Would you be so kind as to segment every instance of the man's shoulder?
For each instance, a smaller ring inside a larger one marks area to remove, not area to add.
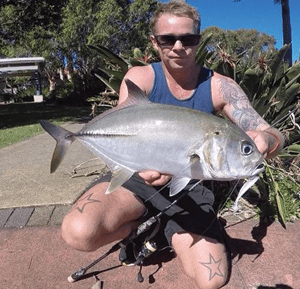
[[[214,71],[212,76],[213,84],[219,86],[221,84],[225,85],[226,84],[233,87],[237,87],[238,85],[233,79],[228,76],[223,75]]]
[[[217,72],[213,71],[213,75],[212,78],[216,80],[223,80],[227,81],[226,80],[230,81],[232,79],[227,76],[221,74]]]
[[[151,66],[152,65],[146,65],[144,66],[134,66],[129,69],[128,73],[130,73],[130,75],[136,75],[136,74],[138,75],[142,74],[149,75],[147,74],[153,70]]]
[[[236,88],[237,85],[235,81],[229,77],[216,72],[213,72],[213,74],[211,84],[212,97],[213,105],[216,111],[222,111],[227,102],[226,94],[230,93],[231,89]]]
[[[152,88],[153,83],[154,79],[154,73],[152,68],[149,64],[145,66],[135,66],[131,68],[130,68],[125,77],[130,79],[144,91],[148,93]]]

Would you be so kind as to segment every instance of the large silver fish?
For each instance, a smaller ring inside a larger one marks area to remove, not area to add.
[[[127,79],[128,95],[127,100],[118,106],[96,117],[75,134],[45,121],[41,121],[42,126],[57,142],[51,163],[51,172],[55,171],[61,162],[70,144],[77,139],[97,156],[110,168],[113,176],[106,193],[111,192],[118,188],[136,172],[147,170],[153,170],[173,175],[170,185],[170,196],[175,195],[183,189],[191,179],[208,180],[229,180],[249,178],[254,179],[263,169],[263,158],[250,137],[242,130],[235,125],[219,117],[199,111],[187,108],[150,102],[145,94],[134,83]]]

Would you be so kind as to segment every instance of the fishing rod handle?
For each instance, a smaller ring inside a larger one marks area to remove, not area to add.
[[[68,277],[67,280],[71,283],[72,283],[78,280],[85,274],[87,270],[84,268],[82,268],[80,269]]]
[[[110,254],[119,249],[123,241],[124,240],[120,241],[111,247],[111,249],[107,252],[95,260],[87,266],[84,268],[82,268],[77,271],[68,277],[68,281],[71,283],[72,283],[80,279],[87,271],[88,270],[94,266]]]
[[[152,217],[146,221],[144,222],[140,225],[138,227],[135,234],[137,235],[135,236],[139,236],[142,233],[148,230],[157,220],[157,216],[153,216],[155,217]]]

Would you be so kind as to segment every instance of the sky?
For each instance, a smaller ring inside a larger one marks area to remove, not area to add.
[[[201,31],[210,26],[217,26],[223,29],[234,30],[241,28],[247,29],[254,28],[261,32],[265,32],[270,35],[273,35],[276,40],[276,48],[280,49],[283,45],[281,4],[274,4],[273,0],[241,0],[241,2],[234,2],[234,0],[187,0],[187,2],[197,8],[201,16]],[[300,0],[289,0],[292,34],[292,39],[293,61],[299,60],[300,48],[300,19],[299,15],[300,9]]]

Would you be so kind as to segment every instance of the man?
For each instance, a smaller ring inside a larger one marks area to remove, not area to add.
[[[184,3],[171,2],[160,6],[151,20],[151,42],[159,54],[161,62],[150,66],[131,68],[125,77],[131,80],[149,95],[151,101],[180,105],[202,110],[209,113],[221,112],[247,132],[249,136],[253,139],[261,153],[267,157],[274,157],[283,147],[283,138],[279,131],[269,126],[255,111],[251,106],[244,92],[233,80],[196,65],[195,56],[199,42],[200,23],[198,12],[188,4]],[[102,246],[125,237],[139,224],[139,218],[151,207],[143,202],[169,181],[172,176],[153,171],[146,171],[134,176],[120,188],[108,195],[104,195],[108,185],[109,178],[102,179],[87,190],[65,218],[62,225],[62,235],[67,243],[78,250],[89,251],[95,250]],[[226,283],[229,273],[229,264],[227,260],[226,251],[221,232],[212,208],[214,199],[211,191],[199,185],[192,190],[187,200],[183,200],[168,216],[165,229],[166,237],[180,259],[187,275],[194,279],[199,288],[220,288]],[[119,104],[128,97],[127,87],[123,81],[120,90]],[[169,194],[165,193],[162,198],[167,199]]]

